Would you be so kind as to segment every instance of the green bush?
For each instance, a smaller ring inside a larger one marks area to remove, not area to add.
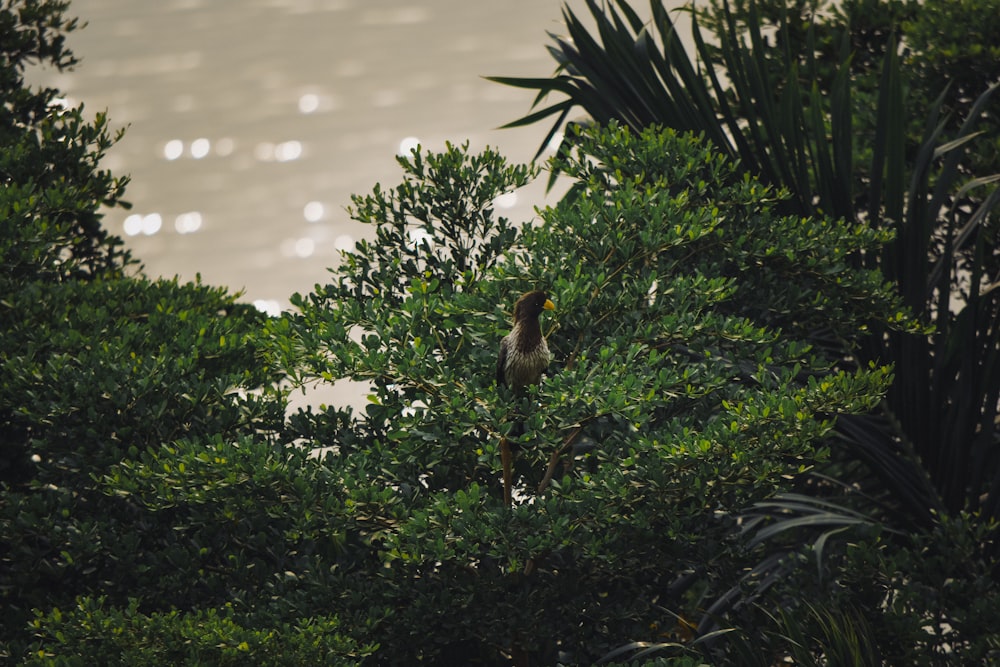
[[[151,460],[163,466],[183,464],[185,448],[195,448],[192,459],[212,451],[212,444],[253,436],[263,443],[250,451],[261,453],[252,468],[263,464],[266,452],[276,456],[273,441],[282,427],[284,402],[271,383],[278,377],[262,361],[257,340],[264,316],[220,290],[165,281],[124,278],[107,280],[23,283],[0,302],[0,333],[4,342],[0,363],[0,438],[2,445],[0,523],[5,536],[0,583],[5,628],[17,628],[33,606],[63,605],[78,595],[93,594],[121,600],[141,589],[161,602],[190,602],[189,589],[210,588],[225,599],[233,574],[210,586],[204,582],[218,575],[197,578],[181,567],[200,551],[197,543],[180,546],[184,511],[164,509],[158,514],[145,513],[125,484],[115,485],[120,469]],[[163,506],[175,492],[168,475],[161,490]],[[217,543],[228,534],[214,525],[206,531]]]
[[[1000,612],[1000,590],[996,576],[995,552],[997,536],[996,527],[985,524],[981,518],[963,514],[955,517],[944,516],[927,532],[908,534],[903,541],[886,534],[869,534],[851,542],[830,572],[836,578],[835,595],[827,599],[831,611],[839,605],[852,611],[855,624],[877,648],[881,664],[932,665],[993,665],[1000,656],[1000,635],[993,621]]]
[[[323,464],[383,492],[349,492],[347,503],[384,518],[369,534],[373,559],[351,573],[350,587],[367,591],[339,613],[358,616],[370,605],[392,610],[376,630],[379,663],[503,664],[508,655],[550,664],[560,658],[581,662],[597,659],[629,636],[641,636],[662,621],[664,608],[696,618],[702,597],[734,586],[746,561],[736,536],[736,514],[825,457],[824,440],[837,414],[871,409],[889,379],[885,369],[839,370],[809,339],[819,326],[847,341],[872,318],[899,318],[876,273],[854,270],[846,257],[885,240],[865,227],[779,215],[782,194],[745,177],[699,139],[651,130],[639,136],[615,127],[575,137],[580,149],[559,166],[579,184],[573,195],[520,228],[509,252],[491,252],[489,239],[508,234],[509,222],[493,218],[492,199],[524,179],[492,153],[469,157],[453,146],[442,155],[399,158],[406,177],[401,187],[354,199],[356,218],[375,225],[376,245],[361,242],[334,273],[336,281],[295,302],[301,312],[272,324],[276,340],[299,383],[352,379],[372,386],[364,420],[333,408],[293,420],[316,446],[332,447]],[[555,359],[545,381],[522,400],[493,383],[498,340],[508,327],[506,311],[522,291],[545,287],[558,306],[546,325]],[[517,468],[515,508],[506,511],[500,494],[498,443],[515,413],[529,413]],[[473,252],[467,236],[466,229],[486,242]]]
[[[5,302],[4,429],[16,448],[19,474],[5,480],[1,518],[8,543],[3,591],[7,653],[56,660],[224,660],[245,641],[259,664],[281,664],[267,638],[281,635],[280,650],[296,656],[301,619],[339,618],[336,628],[317,621],[322,645],[378,647],[371,659],[378,664],[409,664],[416,660],[500,664],[511,658],[591,660],[662,623],[663,608],[696,619],[703,598],[733,587],[748,561],[736,532],[737,514],[822,458],[835,415],[870,409],[889,379],[884,369],[840,370],[810,338],[818,326],[847,341],[871,318],[898,311],[874,273],[855,270],[846,259],[851,250],[873,249],[885,239],[863,227],[778,215],[782,194],[748,180],[696,138],[612,129],[578,137],[582,149],[560,167],[580,184],[573,197],[519,228],[493,214],[494,197],[527,182],[533,173],[490,152],[471,157],[461,149],[400,159],[407,177],[401,187],[354,199],[356,216],[376,226],[376,237],[347,255],[333,283],[297,301],[301,313],[269,320],[217,290],[133,278],[45,285],[27,281]],[[546,381],[522,400],[493,385],[496,346],[514,297],[531,286],[546,286],[560,307],[548,339],[556,357]],[[283,394],[275,385],[286,372],[295,384],[351,379],[371,383],[371,400],[362,420],[338,408],[294,414],[282,431]],[[497,446],[514,413],[529,412],[518,467],[518,504],[508,512],[500,498]],[[195,627],[220,640],[217,655],[191,636]],[[308,445],[332,449],[322,460],[309,456]],[[117,629],[150,642],[116,639]]]
[[[271,628],[259,629],[250,625],[229,606],[190,613],[171,612],[145,615],[138,611],[138,603],[133,601],[124,609],[106,608],[101,599],[82,598],[75,607],[65,612],[56,609],[33,620],[30,624],[45,647],[28,655],[22,664],[34,666],[82,666],[184,665],[205,664],[219,666],[252,664],[297,667],[304,665],[355,666],[362,657],[371,653],[374,647],[361,647],[341,634],[337,618],[320,616],[290,621]]]
[[[78,27],[77,21],[63,16],[69,2],[13,0],[0,7],[0,147],[0,183],[0,288],[11,278],[39,278],[51,281],[115,274],[132,261],[120,238],[108,233],[101,225],[101,206],[127,205],[122,199],[128,178],[116,178],[98,165],[108,149],[121,137],[121,131],[111,133],[106,113],[98,113],[92,121],[85,120],[82,105],[66,109],[55,88],[34,89],[27,84],[24,76],[27,65],[44,64],[64,71],[78,62],[65,43],[67,35]]]
[[[956,134],[960,123],[970,112],[975,101],[987,86],[1000,80],[1000,4],[995,0],[976,1],[932,0],[922,4],[921,9],[904,27],[906,43],[912,51],[907,60],[916,87],[928,98],[945,92],[945,108],[951,115],[950,136]],[[1000,171],[1000,120],[995,109],[982,115],[980,129],[984,133],[969,150],[969,168],[972,173],[991,174]]]
[[[255,536],[253,521],[221,531],[215,516],[206,530],[204,517],[161,499],[157,511],[148,511],[132,495],[122,473],[146,461],[183,466],[183,451],[199,461],[216,447],[246,442],[230,459],[258,455],[250,466],[258,476],[267,474],[264,462],[282,451],[276,444],[284,417],[283,397],[274,384],[280,377],[263,359],[258,338],[265,317],[223,290],[123,275],[132,261],[119,239],[103,229],[101,207],[120,205],[127,179],[114,177],[98,164],[115,141],[104,113],[87,122],[82,107],[65,109],[55,89],[32,90],[25,81],[26,66],[40,63],[63,69],[77,64],[65,41],[78,24],[64,17],[67,2],[12,2],[0,8],[0,177],[5,185],[0,191],[0,466],[0,519],[4,540],[0,553],[0,655],[19,656],[29,640],[25,633],[34,608],[69,607],[77,596],[101,596],[121,606],[132,596],[146,600],[146,609],[187,608],[230,600],[230,591],[253,588],[252,578],[231,560],[275,559],[238,541]],[[159,480],[168,499],[176,490],[169,480]],[[238,478],[232,485],[247,488],[246,481]]]
[[[497,216],[495,198],[536,178],[534,168],[510,165],[493,150],[470,156],[466,147],[400,158],[403,183],[354,198],[353,215],[374,229],[312,294],[294,297],[298,311],[269,319],[222,290],[122,275],[131,259],[100,226],[100,205],[119,203],[124,182],[96,168],[111,139],[103,115],[91,124],[50,105],[56,91],[27,92],[20,72],[34,59],[73,64],[63,44],[65,3],[16,2],[0,9],[6,92],[0,228],[4,261],[0,321],[0,657],[29,664],[548,664],[659,656],[653,664],[700,664],[704,656],[726,664],[742,649],[705,632],[714,622],[733,626],[760,665],[781,657],[940,654],[949,641],[966,657],[988,659],[996,643],[984,621],[995,607],[987,529],[971,521],[908,550],[890,552],[874,526],[855,532],[855,544],[791,543],[780,580],[755,580],[760,553],[739,531],[775,529],[747,511],[793,495],[807,472],[829,459],[835,423],[875,408],[891,379],[890,369],[850,358],[863,333],[906,327],[906,319],[878,273],[858,267],[855,257],[876,255],[891,235],[863,224],[788,215],[790,193],[757,182],[704,138],[667,130],[628,131],[614,124],[575,135],[553,168],[573,179],[570,196],[521,225]],[[494,384],[497,347],[517,295],[532,288],[545,288],[559,308],[543,320],[554,359],[542,384],[520,397]],[[334,405],[285,415],[287,390],[347,379],[368,385],[371,396],[362,416]],[[498,444],[502,435],[517,441],[515,505],[508,509],[501,494]],[[713,617],[705,607],[740,590],[750,591],[757,605]],[[919,641],[928,619],[945,619],[955,634]],[[813,649],[803,638],[825,632],[840,635]],[[665,645],[621,645],[649,636]],[[816,599],[815,614],[792,604]]]
[[[0,436],[5,441],[0,478],[16,484],[27,480],[64,485],[74,477],[86,479],[124,456],[183,437],[235,434],[254,430],[273,431],[280,429],[283,416],[280,406],[253,392],[278,378],[259,360],[257,333],[266,317],[219,289],[142,279],[114,279],[57,283],[34,281],[20,283],[0,304],[4,349],[0,371]]]
[[[988,85],[1000,80],[1000,4],[995,0],[930,0],[922,5],[901,27],[905,35],[905,41],[911,52],[908,60],[912,67],[915,81],[929,98],[950,87],[947,105],[960,116],[966,115],[973,102]],[[992,129],[995,137],[997,127],[994,121]],[[998,164],[994,154],[993,169]]]
[[[706,9],[693,8],[695,53],[686,48],[662,2],[650,0],[651,22],[640,18],[627,0],[604,3],[588,0],[585,20],[565,8],[568,37],[553,36],[557,71],[549,78],[495,78],[500,82],[537,91],[538,109],[509,125],[556,119],[543,146],[577,105],[599,123],[618,121],[637,131],[652,125],[699,131],[755,178],[791,191],[785,209],[802,215],[823,212],[893,233],[880,251],[854,255],[855,265],[881,269],[921,327],[895,331],[875,322],[860,349],[844,350],[843,362],[892,364],[894,378],[885,400],[869,415],[846,415],[838,420],[831,461],[800,481],[795,494],[782,493],[748,511],[748,543],[770,547],[750,571],[759,581],[785,581],[772,592],[735,590],[717,599],[710,612],[743,609],[731,636],[746,636],[751,647],[773,646],[759,664],[788,655],[809,664],[795,648],[803,632],[815,632],[811,660],[837,662],[845,649],[863,664],[868,646],[887,656],[909,655],[892,646],[883,602],[894,590],[872,597],[873,580],[911,581],[923,577],[915,561],[948,557],[954,547],[942,525],[962,515],[960,536],[982,536],[985,577],[972,570],[951,586],[979,590],[987,607],[997,597],[995,534],[1000,508],[997,417],[1000,380],[997,330],[1000,302],[997,289],[996,212],[998,204],[995,113],[996,59],[990,58],[992,3],[916,3],[909,0],[719,0]],[[985,655],[966,641],[906,635],[899,644],[932,648],[935,659],[964,665]],[[885,564],[852,581],[846,553],[853,543],[887,552]],[[938,612],[933,596],[917,596],[899,616],[919,625]],[[856,609],[872,614],[863,623],[846,629],[839,644],[820,637]],[[821,582],[795,571],[794,560],[821,555],[827,569]],[[958,628],[966,612],[958,604],[940,612],[946,623]],[[870,629],[872,642],[855,644],[848,635]],[[874,523],[884,528],[877,539],[858,532]],[[803,600],[821,601],[814,614],[803,608]],[[984,630],[979,645],[995,643],[995,634]],[[903,574],[896,578],[889,564],[898,560]]]

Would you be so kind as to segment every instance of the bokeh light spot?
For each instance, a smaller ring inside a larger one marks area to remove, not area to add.
[[[416,150],[420,145],[420,139],[414,136],[408,136],[400,141],[398,149],[398,155],[402,156],[406,156],[410,155],[412,151]]]
[[[142,217],[141,222],[141,230],[142,234],[149,236],[153,235],[159,232],[162,227],[162,218],[160,214],[156,213],[151,213]]]
[[[195,159],[202,159],[209,154],[211,147],[211,143],[209,139],[205,138],[198,138],[191,143],[190,148],[190,154]]]
[[[164,147],[163,152],[164,157],[168,160],[171,161],[178,159],[183,154],[184,146],[182,141],[178,139],[174,139],[167,142]]]
[[[319,109],[320,103],[319,96],[313,93],[308,93],[300,96],[298,103],[298,108],[301,114],[309,114],[313,113]]]
[[[303,207],[303,217],[309,222],[317,222],[323,219],[325,212],[325,207],[321,202],[315,201],[310,201]]]
[[[196,211],[179,214],[175,219],[175,230],[181,234],[189,234],[200,230],[202,223],[202,217],[201,213]]]
[[[253,306],[258,310],[272,317],[278,317],[281,313],[281,307],[278,301],[266,299],[258,299],[253,301]]]
[[[303,150],[301,142],[294,140],[279,143],[274,150],[274,156],[278,161],[283,162],[293,161],[301,157]]]
[[[517,193],[512,191],[498,196],[494,200],[494,205],[500,209],[509,209],[515,206],[518,201],[518,197]]]

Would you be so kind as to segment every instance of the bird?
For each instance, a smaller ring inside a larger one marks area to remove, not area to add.
[[[556,309],[544,291],[537,290],[523,294],[517,301],[514,308],[512,330],[501,340],[496,372],[497,385],[507,385],[519,394],[525,387],[538,383],[550,360],[550,353],[545,339],[542,334],[539,319],[543,311]]]
[[[539,316],[546,310],[554,310],[555,306],[544,291],[536,290],[523,294],[517,301],[514,308],[512,330],[501,340],[497,363],[496,378],[498,386],[507,386],[520,395],[527,387],[538,383],[550,360],[550,353],[539,323]],[[503,472],[504,500],[507,506],[511,505],[512,468],[513,456],[511,445],[505,435],[500,440],[501,459]],[[524,424],[517,422],[511,432],[519,435]]]

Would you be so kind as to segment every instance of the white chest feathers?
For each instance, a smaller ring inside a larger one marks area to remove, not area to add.
[[[506,383],[513,388],[517,388],[538,383],[542,373],[550,363],[550,352],[543,336],[523,336],[517,325],[501,342],[501,356],[503,360],[503,372]]]

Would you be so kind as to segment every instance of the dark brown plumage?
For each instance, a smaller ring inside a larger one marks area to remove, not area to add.
[[[496,373],[497,385],[506,385],[518,392],[527,386],[539,383],[542,373],[549,364],[550,354],[539,323],[539,317],[544,310],[553,310],[555,306],[543,291],[532,291],[521,296],[515,304],[513,316],[513,326],[509,334],[501,340]],[[500,446],[503,477],[504,503],[509,507],[512,501],[513,463],[513,448],[507,437],[501,437]],[[510,433],[516,437],[523,433],[523,424],[516,420]]]
[[[552,310],[556,307],[543,291],[532,291],[521,296],[516,303],[514,309],[512,330],[501,341],[496,373],[497,384],[505,384],[516,390],[532,384],[537,384],[550,359],[549,351],[539,323],[539,315],[545,310]]]

